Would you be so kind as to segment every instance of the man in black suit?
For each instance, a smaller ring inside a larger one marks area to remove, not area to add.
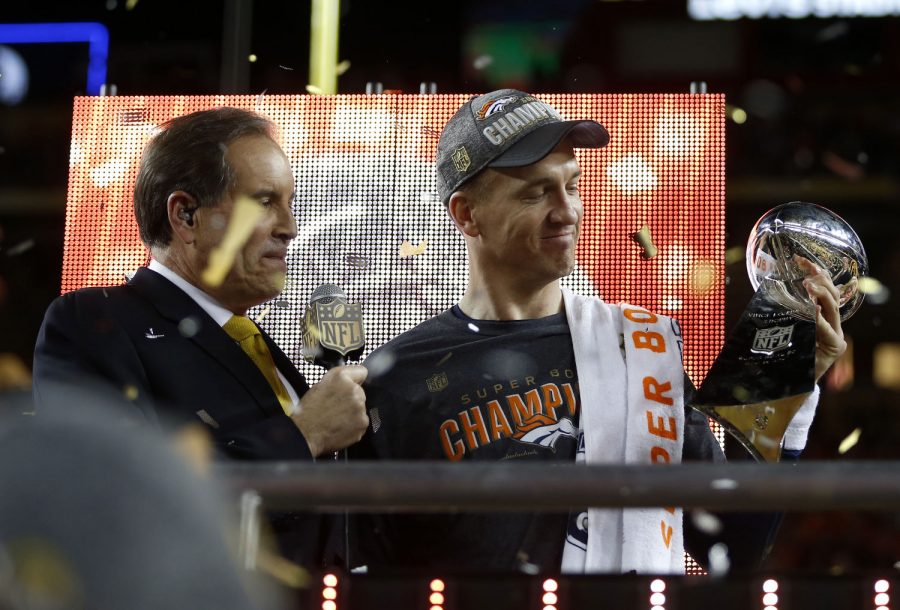
[[[355,443],[368,426],[363,389],[366,369],[360,366],[341,366],[331,370],[312,388],[273,341],[245,316],[248,309],[278,295],[284,287],[288,244],[298,233],[291,206],[295,185],[289,162],[273,138],[271,122],[253,113],[228,107],[181,116],[167,123],[145,148],[135,186],[134,205],[141,238],[150,250],[152,261],[123,286],[83,289],[60,296],[49,307],[37,340],[34,363],[34,391],[38,414],[78,406],[67,403],[66,387],[85,386],[131,405],[122,413],[167,428],[198,421],[208,429],[219,454],[237,459],[312,459]],[[221,245],[234,209],[248,201],[263,208],[246,242],[239,249],[222,283],[204,280],[213,250]]]

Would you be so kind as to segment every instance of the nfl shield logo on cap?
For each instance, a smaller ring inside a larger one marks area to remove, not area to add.
[[[471,161],[465,147],[461,146],[452,153],[452,161],[457,171],[461,173],[465,172],[471,166]]]

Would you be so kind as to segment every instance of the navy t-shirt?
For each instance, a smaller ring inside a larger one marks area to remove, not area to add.
[[[564,313],[531,320],[511,321],[471,320],[455,306],[376,349],[365,362],[370,374],[364,386],[371,425],[362,441],[349,449],[350,459],[407,460],[514,460],[575,462],[580,408],[578,380],[568,323]],[[520,569],[527,566],[555,572],[560,566],[569,515],[527,512],[473,513],[384,514],[358,515],[351,520],[354,540],[354,565],[368,565],[371,570],[393,567],[415,567]],[[724,457],[703,415],[687,407],[683,460],[724,461]],[[686,522],[686,539],[693,532]]]

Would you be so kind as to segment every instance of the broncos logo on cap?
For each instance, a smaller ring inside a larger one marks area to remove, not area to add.
[[[557,421],[543,414],[536,414],[523,422],[517,429],[513,438],[521,442],[538,445],[553,449],[561,437],[577,438],[577,430],[571,419],[563,418]]]
[[[476,114],[476,115],[479,120],[483,120],[492,115],[503,110],[506,105],[516,100],[516,96],[508,96],[486,102]]]

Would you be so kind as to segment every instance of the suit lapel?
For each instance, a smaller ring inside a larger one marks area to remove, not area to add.
[[[235,341],[186,293],[162,276],[146,268],[139,268],[129,284],[164,317],[177,325],[187,317],[193,317],[199,321],[197,332],[189,339],[224,367],[246,388],[260,408],[268,415],[284,414],[279,401],[263,375]],[[284,369],[276,362],[280,370]],[[292,365],[289,370],[295,370]]]
[[[295,390],[300,397],[307,391],[309,387],[303,375],[297,370],[296,366],[286,355],[264,330],[260,329],[263,337],[271,353],[276,366]]]

